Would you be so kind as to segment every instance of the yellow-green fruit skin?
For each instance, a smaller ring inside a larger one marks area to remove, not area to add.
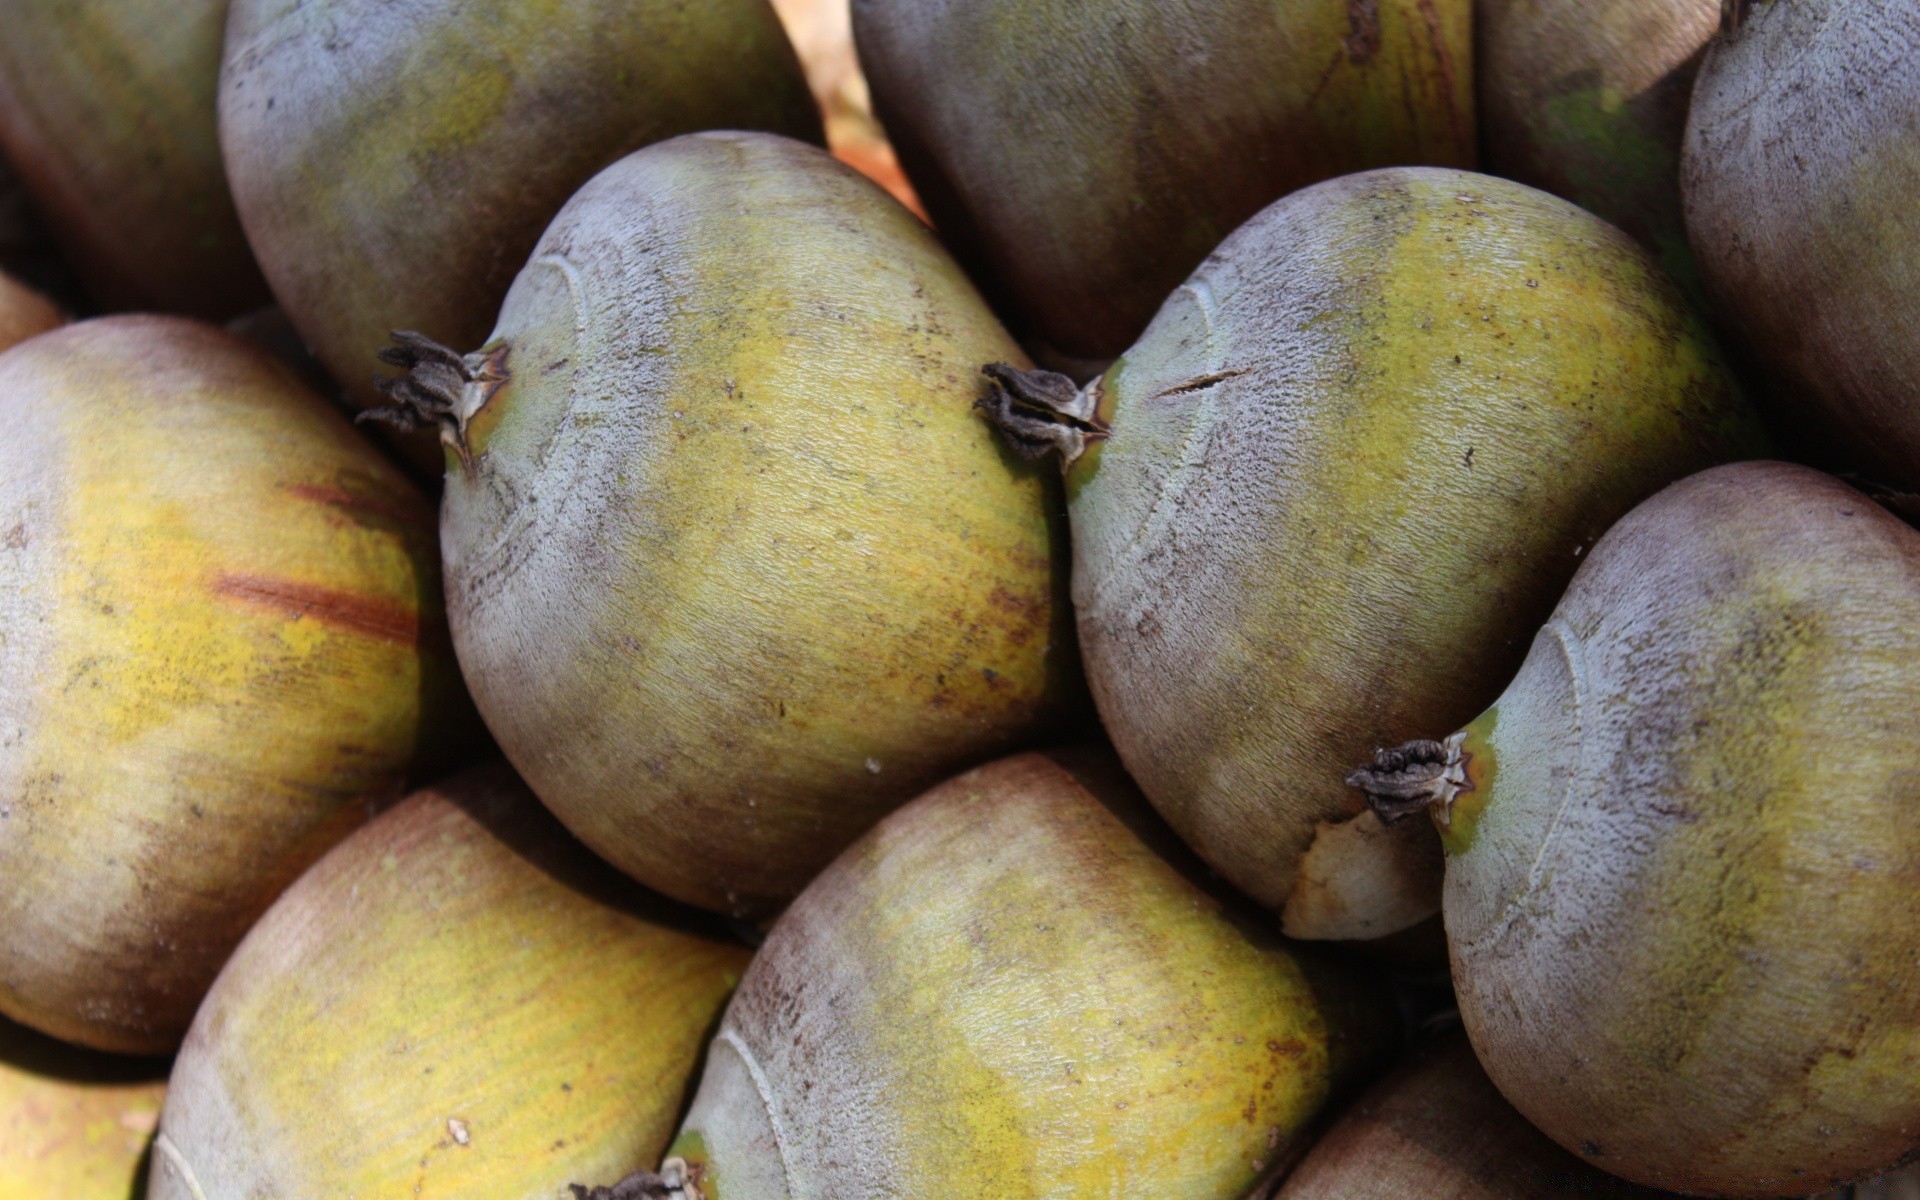
[[[176,1063],[156,1145],[149,1200],[193,1200],[427,1196],[453,1200],[555,1200],[570,1182],[619,1177],[653,1163],[671,1136],[705,1038],[748,961],[748,950],[685,928],[686,916],[623,879],[573,841],[508,769],[481,768],[411,797],[348,839],[302,877],[250,932],[207,999]]]
[[[67,255],[98,300],[110,307],[166,310],[220,319],[267,302],[268,294],[234,210],[222,164],[217,132],[216,93],[227,0],[10,0],[0,41],[0,146],[21,174]]]
[[[37,334],[59,326],[63,319],[59,309],[42,295],[0,271],[0,352]]]
[[[0,1013],[47,1032],[102,1049],[159,1054],[177,1045],[202,994],[248,926],[289,881],[367,815],[368,806],[397,798],[409,771],[447,756],[472,723],[441,617],[431,509],[417,490],[286,368],[234,336],[182,318],[108,317],[45,333],[0,355],[0,774]]]
[[[470,347],[485,338],[506,292],[544,227],[577,188],[627,151],[678,134],[713,128],[762,129],[819,141],[821,123],[793,50],[767,0],[236,0],[228,27],[220,100],[221,138],[241,215],[279,302],[331,373],[361,406],[377,404],[374,356],[392,329],[416,329],[451,346]],[[439,465],[430,437],[410,442],[427,466]]]
[[[711,1047],[702,1084],[672,1151],[696,1167],[704,1200],[864,1200],[933,1195],[959,1200],[1085,1200],[1150,1192],[1167,1200],[1239,1200],[1267,1169],[1283,1163],[1329,1094],[1372,1066],[1398,1029],[1390,1006],[1329,965],[1300,959],[1260,929],[1258,917],[1205,891],[1155,847],[1177,847],[1106,751],[1080,750],[1006,758],[946,782],[891,816],[844,854],[779,918],[749,969]]]
[[[81,1050],[0,1018],[0,1196],[12,1200],[130,1200],[135,1191],[161,1109],[166,1069],[164,1061],[119,1058]]]
[[[1504,1100],[1478,1064],[1468,1040],[1457,1029],[1422,1048],[1391,1075],[1368,1090],[1316,1142],[1271,1200],[1621,1200],[1662,1200],[1674,1194],[1630,1184],[1578,1160],[1535,1129]]]
[[[1745,16],[1737,32],[1717,43],[1700,69],[1683,147],[1682,186],[1688,234],[1715,309],[1771,378],[1779,407],[1846,462],[1909,488],[1920,487],[1920,206],[1920,10],[1910,0],[1740,0]]]
[[[1283,915],[1293,936],[1375,938],[1438,911],[1438,849],[1384,834],[1320,870],[1317,854],[1370,826],[1359,796],[1341,780],[1375,748],[1460,725],[1497,696],[1591,542],[1638,501],[1669,482],[1757,443],[1752,420],[1711,340],[1643,249],[1616,229],[1552,196],[1505,180],[1438,168],[1398,168],[1350,176],[1295,193],[1243,227],[1167,302],[1147,332],[1095,385],[1112,432],[1068,472],[1078,629],[1100,715],[1129,770],[1172,825],[1225,877]],[[1357,865],[1376,850],[1428,861],[1429,885],[1393,902],[1350,884]]]
[[[1447,828],[1446,916],[1459,1009],[1481,1060],[1508,1100],[1555,1140],[1611,1173],[1686,1193],[1722,1196],[1803,1195],[1888,1168],[1920,1145],[1920,778],[1920,535],[1855,490],[1803,466],[1746,462],[1701,473],[1648,500],[1599,542],[1507,691],[1465,730],[1471,790],[1456,798]]]
[[[1014,460],[974,411],[980,364],[1019,352],[930,232],[881,190],[817,149],[771,135],[712,132],[643,149],[600,175],[557,217],[509,296],[490,347],[509,375],[468,423],[469,464],[450,452],[441,527],[453,630],[466,678],[498,743],[545,802],[590,846],[648,885],[693,904],[743,915],[773,912],[880,816],[965,765],[1039,739],[1080,692],[1064,585],[1064,532],[1051,473]]]
[[[1475,166],[1471,0],[982,0],[854,0],[854,31],[878,113],[936,224],[1022,329],[1061,355],[1102,362],[1125,349],[1151,319],[1157,306],[1235,227],[1282,194],[1343,173],[1401,163]]]
[[[1653,250],[1667,271],[1691,293],[1700,287],[1687,242],[1679,186],[1679,158],[1693,83],[1708,44],[1721,25],[1721,0],[1476,0],[1476,71],[1485,170],[1558,194],[1616,224]]]

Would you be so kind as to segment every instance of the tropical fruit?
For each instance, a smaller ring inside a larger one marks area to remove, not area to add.
[[[1797,433],[1846,464],[1908,488],[1920,486],[1920,210],[1913,201],[1920,188],[1920,7],[1907,0],[1803,0],[1752,6],[1740,0],[1745,18],[1709,55],[1696,86],[1683,157],[1683,186],[1688,233],[1715,308],[1776,386],[1774,404],[1797,421]]]
[[[221,163],[216,121],[216,89],[227,0],[9,0],[0,45],[0,147],[20,173],[75,269],[99,301],[112,308],[156,309],[220,319],[266,302],[267,292],[235,214]]]
[[[25,1200],[126,1200],[135,1195],[165,1093],[165,1061],[123,1058],[72,1047],[0,1018],[0,1196]]]
[[[57,327],[63,319],[58,308],[44,296],[0,272],[0,352],[39,333]]]
[[[1679,159],[1693,83],[1706,47],[1720,27],[1722,0],[1476,0],[1476,67],[1484,169],[1557,194],[1623,228],[1653,250],[1669,274],[1692,292],[1700,285],[1687,243],[1679,186]]]
[[[854,0],[854,33],[878,114],[939,230],[1018,328],[1058,359],[1103,362],[1128,347],[1163,300],[1233,229],[1272,200],[1310,183],[1365,168],[1414,162],[1467,167],[1475,165],[1471,0],[1205,0],[1176,4],[1145,0]]]
[[[1920,830],[1913,747],[1920,742],[1920,534],[1844,484],[1804,467],[1761,462],[1715,468],[1672,486],[1636,509],[1597,544],[1515,678],[1495,704],[1448,739],[1389,750],[1354,778],[1387,813],[1430,809],[1447,847],[1446,920],[1460,1011],[1481,1061],[1506,1098],[1557,1142],[1606,1170],[1649,1185],[1716,1197],[1802,1195],[1889,1168],[1920,1146]]]
[[[479,1200],[549,1200],[572,1181],[652,1165],[672,1133],[705,1038],[749,957],[748,951],[687,927],[687,915],[644,893],[577,845],[504,766],[480,769],[411,797],[342,843],[290,888],[252,930],[207,998],[176,1064],[157,1145],[151,1200],[193,1200],[221,1196],[430,1196]]]
[[[393,328],[415,329],[449,344],[468,346],[485,339],[504,294],[548,221],[574,191],[602,168],[640,145],[708,127],[762,129],[818,140],[820,123],[793,53],[767,0],[539,0],[236,0],[229,24],[220,98],[220,135],[241,216],[280,304],[325,365],[362,406],[375,403],[374,357]],[[413,447],[424,466],[438,465],[430,439]]]
[[[97,1048],[153,1054],[172,1050],[229,951],[274,895],[377,805],[398,798],[409,771],[430,769],[457,753],[472,724],[442,623],[430,508],[419,492],[320,400],[265,354],[214,328],[174,317],[98,318],[40,335],[0,355],[0,799],[0,1013],[50,1033]]]
[[[1442,168],[1398,168],[1345,177],[1292,194],[1241,228],[1166,303],[1146,334],[1102,376],[1077,395],[1065,379],[996,371],[996,418],[1027,450],[1066,449],[1078,628],[1099,712],[1124,761],[1153,803],[1217,871],[1282,916],[1294,937],[1378,937],[1413,925],[1438,911],[1439,850],[1416,826],[1389,835],[1341,779],[1372,747],[1463,722],[1497,696],[1591,542],[1638,501],[1672,480],[1757,445],[1755,426],[1712,342],[1644,250],[1614,228],[1559,199],[1508,181]]]
[[[1273,1196],[1273,1200],[1576,1200],[1654,1200],[1672,1195],[1619,1180],[1577,1159],[1532,1127],[1502,1098],[1475,1059],[1468,1040],[1456,1031],[1429,1045],[1356,1101],[1318,1141]]]
[[[407,337],[393,358],[414,365],[412,382],[393,386],[397,419],[438,422],[449,447],[441,529],[451,620],[463,670],[489,727],[534,790],[589,845],[646,884],[690,903],[742,915],[773,912],[882,814],[964,765],[1042,737],[1080,693],[1064,590],[1057,497],[1044,473],[1014,461],[974,415],[978,362],[1018,352],[929,230],[871,183],[813,147],[762,133],[710,133],[675,139],[635,153],[597,177],[556,218],[509,295],[492,340],[466,358]]]
[[[1151,1194],[1171,1200],[1236,1200],[1297,1149],[1303,1129],[1333,1091],[1367,1070],[1399,1029],[1390,1004],[1353,977],[1289,953],[1254,918],[1192,882],[1198,874],[1105,752],[1072,751],[1007,758],[943,784],[887,819],[834,863],[772,927],[720,1024],[695,1101],[657,1181],[682,1200],[850,1200],[935,1195],[956,1200]]]

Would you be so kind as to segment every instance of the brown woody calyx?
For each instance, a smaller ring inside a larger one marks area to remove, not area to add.
[[[1100,381],[1096,379],[1082,390],[1068,376],[1045,370],[1022,370],[1004,363],[989,363],[981,368],[991,385],[990,393],[976,402],[1014,450],[1024,458],[1037,459],[1058,451],[1063,472],[1084,453],[1088,445],[1108,438],[1109,428],[1097,415]]]

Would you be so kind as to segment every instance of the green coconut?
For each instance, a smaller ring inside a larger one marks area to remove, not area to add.
[[[160,310],[221,319],[267,302],[267,292],[235,213],[222,166],[216,121],[216,93],[227,0],[12,0],[5,10],[5,36],[0,38],[0,146],[20,174],[77,272],[99,301],[111,308]]]
[[[504,296],[542,230],[571,194],[599,170],[637,147],[681,133],[713,128],[763,129],[819,141],[820,120],[790,44],[767,0],[415,0],[236,0],[228,27],[220,94],[220,132],[239,210],[278,301],[326,367],[362,407],[378,403],[370,361],[393,328],[415,329],[451,345],[473,346],[485,339]],[[438,467],[430,437],[413,446],[422,465]]]
[[[877,110],[934,222],[999,304],[1054,357],[1104,362],[1128,347],[1164,299],[1229,233],[1271,200],[1330,176],[1408,162],[1470,167],[1475,163],[1471,0],[1205,0],[1175,4],[1146,0],[853,0],[855,36]]]
[[[1721,26],[1722,0],[1476,0],[1476,74],[1485,170],[1555,193],[1622,227],[1654,251],[1668,272],[1692,293],[1700,285],[1687,243],[1679,186],[1679,159],[1693,83],[1706,47]]]
[[[1638,1182],[1692,1194],[1759,1198],[1805,1194],[1889,1169],[1920,1150],[1920,778],[1920,534],[1857,491],[1806,467],[1756,461],[1703,471],[1647,500],[1599,541],[1503,695],[1453,737],[1386,750],[1353,778],[1385,815],[1430,811],[1447,849],[1445,916],[1459,1008],[1480,1060],[1507,1099],[1550,1137],[1595,1165]]]
[[[1082,700],[1064,586],[1064,542],[1052,480],[1006,452],[975,414],[978,361],[1019,351],[930,231],[881,189],[816,148],[768,134],[693,134],[640,150],[596,177],[554,220],[509,296],[491,341],[465,358],[409,334],[391,357],[414,366],[412,381],[392,387],[398,420],[438,422],[449,450],[441,535],[452,627],[466,680],[501,747],[544,801],[588,844],[651,887],[692,903],[745,916],[774,912],[878,817],[965,765],[1046,737]]]
[[[1907,0],[1796,0],[1755,5],[1741,0],[1730,7],[1744,14],[1736,32],[1716,45],[1700,71],[1683,153],[1683,189],[1688,233],[1715,308],[1774,385],[1774,403],[1805,438],[1845,465],[1909,488],[1920,487],[1920,205],[1920,7]]]
[[[1322,183],[1277,202],[1243,227],[1169,298],[1147,333],[1102,376],[1077,394],[1067,379],[1000,370],[995,419],[1027,450],[1064,452],[1074,550],[1073,594],[1081,643],[1100,716],[1130,771],[1170,823],[1226,878],[1281,914],[1294,937],[1376,938],[1413,926],[1439,909],[1439,848],[1417,827],[1390,833],[1341,782],[1348,768],[1374,747],[1463,722],[1496,697],[1593,540],[1637,502],[1673,480],[1759,444],[1753,419],[1707,334],[1643,247],[1568,202],[1513,182],[1442,168],[1393,168]]]

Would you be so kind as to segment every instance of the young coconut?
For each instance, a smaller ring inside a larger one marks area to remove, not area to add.
[[[177,1060],[157,1142],[150,1200],[237,1196],[431,1196],[462,1200],[551,1200],[576,1178],[616,1176],[656,1160],[671,1136],[705,1040],[749,957],[749,951],[702,933],[578,846],[506,768],[493,766],[416,794],[342,843],[289,889],[248,935],[209,995]]]
[[[1302,1130],[1334,1090],[1367,1071],[1398,1036],[1397,1015],[1349,976],[1290,954],[1252,916],[1192,882],[1200,873],[1105,752],[1073,751],[1004,759],[941,785],[886,820],[838,859],[777,921],[724,1015],[691,1110],[659,1175],[627,1184],[630,1193],[686,1200],[869,1200],[905,1196],[968,1200],[1145,1194],[1168,1200],[1237,1200],[1268,1171],[1289,1162]]]
[[[214,328],[178,318],[112,316],[44,333],[0,355],[0,785],[0,1013],[55,1035],[98,1048],[141,1053],[170,1052],[232,947],[277,892],[379,804],[398,797],[408,772],[445,760],[472,726],[441,618],[431,510],[419,492],[320,400],[266,354]]]
[[[63,323],[62,314],[53,302],[0,271],[0,351]]]
[[[1056,359],[1106,361],[1135,339],[1166,295],[1232,230],[1272,200],[1310,183],[1364,168],[1414,162],[1471,168],[1475,161],[1470,0],[1194,0],[1174,5],[1155,0],[853,0],[854,32],[878,113],[936,224],[988,290]]]
[[[234,0],[220,91],[220,137],[239,210],[278,300],[321,360],[361,407],[379,403],[367,362],[393,328],[415,329],[448,344],[471,347],[486,337],[508,288],[545,226],[571,194],[602,168],[637,147],[678,134],[710,128],[764,129],[819,141],[821,124],[791,46],[767,0],[408,0]],[[416,461],[437,473],[440,453],[430,437],[411,443]]]
[[[268,301],[267,287],[253,260],[229,195],[217,137],[215,101],[227,0],[8,0],[0,46],[0,146],[17,168],[77,271],[98,300],[113,308],[157,309],[222,319]]]
[[[1666,270],[1690,292],[1698,290],[1697,271],[1688,248],[1679,187],[1679,157],[1693,83],[1707,45],[1721,25],[1723,0],[1476,0],[1476,74],[1485,170],[1555,193],[1622,227],[1654,251]]]
[[[1890,1167],[1920,1147],[1920,779],[1920,534],[1844,484],[1802,466],[1749,462],[1702,472],[1645,502],[1599,541],[1504,695],[1453,737],[1385,751],[1352,778],[1388,816],[1429,810],[1447,848],[1445,916],[1460,1010],[1481,1061],[1506,1098],[1549,1136],[1601,1168],[1648,1185],[1713,1196],[1797,1196]]]
[[[1156,806],[1213,867],[1264,904],[1280,909],[1293,937],[1373,938],[1411,927],[1438,910],[1439,850],[1418,828],[1391,837],[1340,779],[1373,746],[1465,720],[1496,696],[1593,539],[1647,493],[1757,443],[1753,422],[1717,352],[1674,288],[1630,238],[1562,200],[1508,181],[1438,168],[1369,172],[1318,185],[1277,202],[1231,237],[1167,303],[1138,343],[1081,393],[1062,377],[990,368],[1000,388],[992,414],[1020,447],[1063,451],[1074,545],[1073,595],[1094,698],[1117,749]]]
[[[393,387],[397,420],[438,422],[449,447],[442,530],[450,615],[463,669],[489,727],[535,791],[589,845],[646,884],[688,902],[742,916],[773,912],[882,814],[968,763],[1039,738],[1075,707],[1079,684],[1064,593],[1059,502],[1044,473],[1017,463],[973,415],[977,360],[1018,351],[930,232],[874,184],[812,147],[766,134],[711,132],[642,149],[595,178],[555,219],[508,298],[492,341],[466,359],[409,334],[391,357],[414,366],[413,380]]]
[[[166,1062],[105,1055],[58,1042],[0,1018],[0,1195],[17,1200],[127,1200],[137,1194],[165,1091]]]
[[[1435,1041],[1362,1096],[1316,1143],[1273,1195],[1273,1200],[1568,1200],[1652,1200],[1673,1195],[1616,1179],[1570,1154],[1533,1127],[1503,1099],[1476,1060],[1468,1040],[1456,1031]]]
[[[1686,224],[1710,296],[1758,361],[1780,381],[1777,403],[1830,449],[1906,488],[1920,486],[1920,209],[1913,200],[1920,187],[1920,6],[1909,0],[1798,0],[1760,5],[1729,0],[1744,19],[1709,53],[1696,87],[1682,160]]]

